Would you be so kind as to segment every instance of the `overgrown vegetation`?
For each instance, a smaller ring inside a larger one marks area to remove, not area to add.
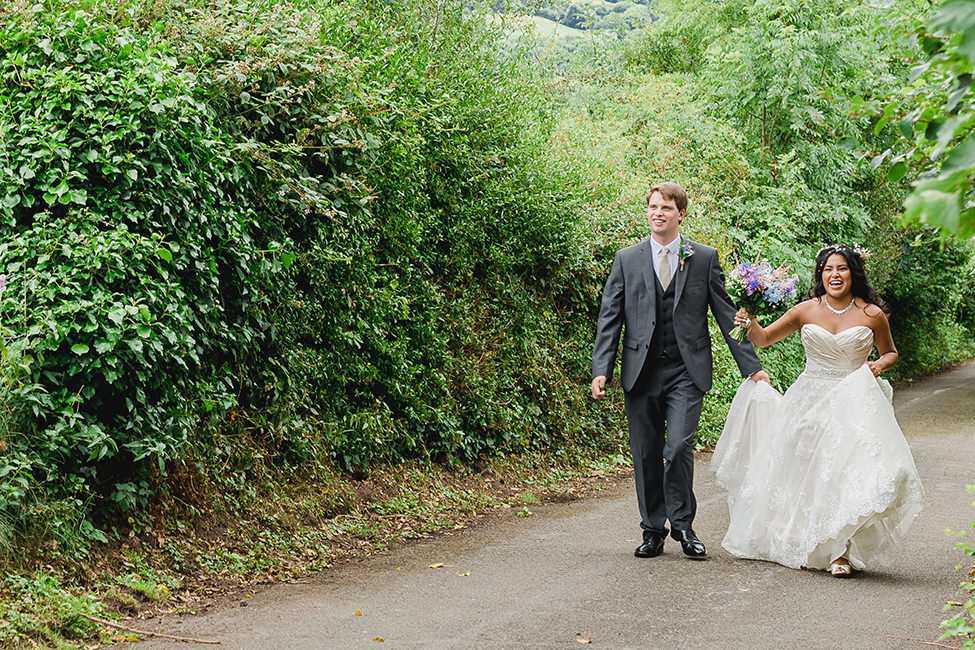
[[[386,540],[373,516],[411,518],[403,539],[451,524],[453,513],[498,505],[476,489],[427,484],[421,476],[469,476],[472,468],[520,453],[587,473],[590,458],[614,457],[623,441],[619,404],[592,406],[586,398],[591,337],[598,296],[614,250],[646,235],[642,198],[651,180],[674,179],[693,193],[687,233],[722,250],[726,264],[761,253],[808,276],[813,253],[826,242],[858,242],[871,250],[870,277],[890,304],[903,381],[971,355],[975,308],[970,244],[901,228],[898,214],[912,178],[888,176],[869,156],[894,144],[873,109],[906,81],[905,59],[920,54],[891,12],[842,1],[658,3],[661,18],[631,47],[595,35],[567,59],[520,36],[522,22],[455,2],[254,2],[17,0],[0,8],[0,74],[8,91],[0,101],[0,244],[2,356],[0,399],[0,560],[12,571],[3,598],[15,600],[45,579],[31,572],[48,560],[66,568],[62,579],[91,583],[122,612],[179,588],[181,575],[258,575],[325,565],[335,539]],[[713,444],[740,378],[723,345],[716,347],[715,389],[708,395],[699,440]],[[802,368],[797,340],[761,352],[775,382],[786,386]],[[92,633],[54,622],[51,635],[4,614],[4,645]],[[196,524],[233,521],[226,546],[181,541]],[[420,475],[372,502],[364,485],[419,466]],[[82,561],[92,550],[122,558],[93,578]],[[410,496],[442,491],[444,514]],[[514,501],[528,517],[534,495]]]
[[[465,19],[458,3],[386,9],[365,4],[300,8],[231,2],[205,8],[178,3],[113,5],[95,2],[13,6],[4,10],[3,72],[12,93],[6,99],[2,267],[8,274],[3,307],[10,373],[6,411],[5,518],[70,499],[104,526],[117,513],[142,511],[165,495],[186,500],[172,468],[217,482],[245,483],[250,470],[326,464],[363,476],[376,464],[411,458],[457,461],[593,436],[576,383],[577,333],[587,314],[574,307],[587,292],[586,261],[570,188],[579,183],[541,158],[548,102],[522,48],[501,49],[502,30]],[[78,543],[105,538],[90,527]]]
[[[917,176],[913,191],[905,202],[904,221],[928,223],[948,234],[970,239],[975,235],[975,96],[972,85],[975,68],[975,0],[946,0],[930,19],[919,22],[916,28],[924,55],[911,70],[910,83],[883,108],[883,118],[877,125],[878,130],[887,125],[898,134],[899,144],[876,155],[873,164],[879,165],[887,159],[891,180],[901,179],[911,169]]]
[[[631,67],[655,73],[654,79],[672,78],[681,90],[680,105],[646,130],[660,129],[655,138],[679,143],[672,157],[680,162],[656,177],[686,175],[688,186],[701,187],[700,175],[715,172],[706,185],[707,216],[727,223],[726,238],[718,247],[748,258],[757,254],[793,266],[807,283],[811,255],[827,241],[857,242],[873,253],[867,263],[872,281],[891,307],[891,322],[902,359],[891,375],[902,380],[940,368],[972,353],[966,314],[971,308],[968,286],[973,273],[970,243],[955,240],[942,243],[934,230],[903,231],[899,218],[906,176],[890,179],[871,155],[892,144],[873,108],[905,84],[907,61],[920,54],[910,36],[915,7],[903,2],[900,13],[879,12],[873,6],[824,0],[820,2],[737,2],[661,5],[664,16],[627,54]],[[733,136],[727,152],[715,152],[714,137],[703,137],[705,119],[716,121]],[[790,382],[799,369],[794,355],[782,380]],[[686,142],[701,142],[700,151],[684,151]],[[685,54],[682,43],[698,43],[692,54]],[[690,161],[706,160],[703,172]]]
[[[965,539],[964,535],[975,528],[975,520],[968,524],[968,531],[962,530],[956,534],[964,539],[958,542],[957,547],[965,555],[966,563],[957,568],[964,572],[965,577],[960,584],[960,588],[969,600],[962,602],[950,602],[944,607],[948,611],[955,611],[953,615],[942,623],[942,627],[945,631],[941,638],[960,642],[961,646],[953,646],[963,650],[975,650],[975,560],[975,543],[969,538]],[[967,485],[967,489],[970,494],[975,494],[975,485]]]

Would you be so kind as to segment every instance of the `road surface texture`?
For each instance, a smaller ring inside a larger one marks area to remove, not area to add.
[[[697,532],[711,552],[706,561],[684,559],[676,542],[668,540],[662,557],[641,560],[632,556],[640,534],[635,496],[628,480],[612,487],[599,496],[569,503],[535,506],[533,518],[506,517],[473,529],[410,544],[387,553],[326,571],[299,584],[281,584],[259,591],[242,606],[236,603],[201,616],[169,616],[156,621],[156,632],[216,641],[233,650],[458,649],[569,649],[574,648],[681,649],[924,649],[939,638],[944,603],[959,598],[956,566],[967,561],[945,529],[962,529],[975,517],[965,485],[975,483],[975,362],[896,391],[895,407],[924,482],[926,505],[888,566],[858,574],[851,580],[838,580],[823,572],[788,569],[774,564],[734,559],[719,546],[728,522],[725,496],[707,469],[710,455],[702,454],[696,464]],[[187,646],[159,638],[128,644],[143,650]]]

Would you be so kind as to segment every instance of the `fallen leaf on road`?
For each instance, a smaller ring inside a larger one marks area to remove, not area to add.
[[[441,563],[436,563],[428,565],[428,568],[434,569],[438,568],[442,568],[446,565],[444,563],[440,562]]]
[[[384,642],[384,639],[380,637],[376,637],[372,640],[375,642]]]
[[[354,615],[359,616],[364,616],[364,614],[359,610],[355,610]]]
[[[587,638],[582,638],[576,639],[577,642],[581,644],[591,644],[592,642],[591,637],[585,637]]]

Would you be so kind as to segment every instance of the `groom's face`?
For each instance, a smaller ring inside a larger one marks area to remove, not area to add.
[[[678,236],[680,224],[684,217],[685,212],[678,209],[673,199],[667,199],[659,192],[653,192],[648,201],[647,217],[654,238],[665,245]]]

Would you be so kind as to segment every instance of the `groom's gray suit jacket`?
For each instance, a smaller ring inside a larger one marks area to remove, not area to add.
[[[611,273],[604,288],[593,352],[592,375],[612,378],[621,331],[623,338],[620,382],[624,391],[631,391],[646,362],[656,324],[656,308],[655,275],[650,241],[646,240],[616,252]],[[748,343],[739,343],[727,335],[733,328],[736,309],[727,293],[717,251],[711,247],[682,238],[681,245],[690,244],[695,252],[683,261],[684,269],[676,273],[673,318],[674,330],[681,358],[691,378],[701,391],[706,392],[712,387],[713,360],[706,312],[710,308],[743,376],[748,376],[762,368],[753,347]]]

